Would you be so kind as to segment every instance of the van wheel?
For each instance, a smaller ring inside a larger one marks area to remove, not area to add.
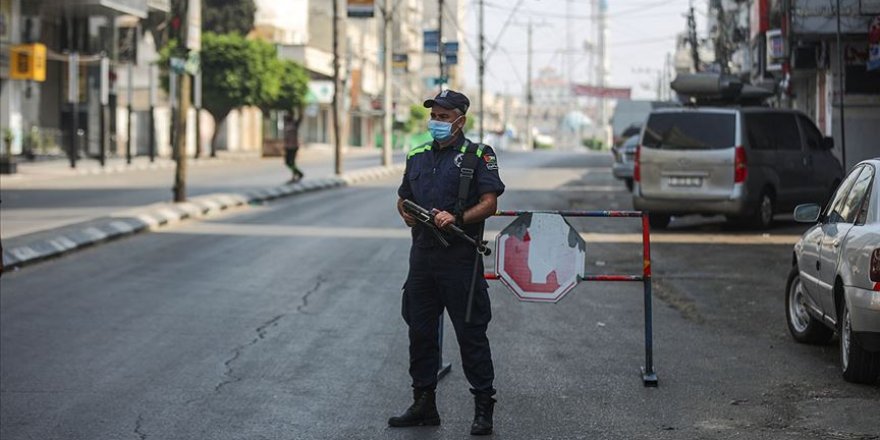
[[[651,228],[661,229],[665,229],[669,224],[671,220],[671,216],[663,214],[649,214],[649,224]]]
[[[805,293],[797,265],[794,265],[789,274],[786,287],[785,302],[787,325],[792,336],[798,343],[825,344],[829,342],[833,336],[833,331],[811,315],[807,309]]]
[[[848,304],[844,298],[842,302],[839,323],[839,343],[841,358],[841,367],[843,376],[846,381],[858,383],[873,384],[880,375],[880,353],[866,351],[852,335],[851,318]]]
[[[773,221],[773,215],[775,211],[775,203],[771,193],[766,190],[764,190],[761,194],[758,205],[757,205],[754,213],[749,220],[750,226],[759,229],[765,229],[769,228]]]

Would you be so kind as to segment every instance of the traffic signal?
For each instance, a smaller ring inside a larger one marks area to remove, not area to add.
[[[10,78],[20,80],[31,80],[41,82],[45,81],[46,75],[46,46],[40,43],[13,45],[10,50]]]

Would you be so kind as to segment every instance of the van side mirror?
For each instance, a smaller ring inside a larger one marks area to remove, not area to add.
[[[830,150],[834,148],[834,141],[833,137],[829,137],[827,136],[822,139],[822,147],[825,149]]]
[[[817,221],[820,215],[821,211],[820,205],[816,204],[802,204],[795,207],[793,215],[796,222],[813,223]]]

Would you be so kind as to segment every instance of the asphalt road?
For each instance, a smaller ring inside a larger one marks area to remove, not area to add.
[[[393,210],[397,181],[391,180],[309,194],[124,239],[5,275],[0,281],[0,432],[2,439],[426,439],[467,438],[472,402],[448,325],[445,352],[454,369],[439,385],[439,404],[443,425],[435,428],[390,429],[385,420],[410,404],[406,328],[400,316],[400,290],[407,269],[408,233]],[[499,284],[492,282],[493,318],[490,330],[498,387],[495,438],[524,439],[880,439],[880,388],[845,383],[837,372],[837,347],[797,345],[787,334],[782,301],[792,242],[806,227],[784,221],[766,234],[728,228],[716,218],[675,219],[669,231],[654,233],[654,356],[660,387],[643,388],[638,369],[644,363],[642,289],[638,283],[582,283],[557,304],[520,303]],[[630,205],[623,184],[612,179],[607,156],[569,153],[501,154],[500,167],[509,190],[500,200],[502,209],[628,209]],[[640,245],[630,239],[640,229],[637,220],[573,219],[571,223],[589,234],[587,266],[588,273],[637,273],[640,268]],[[511,219],[493,218],[486,229],[498,231]]]

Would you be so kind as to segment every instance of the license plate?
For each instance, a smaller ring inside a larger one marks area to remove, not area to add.
[[[702,184],[702,177],[684,176],[673,176],[668,178],[668,182],[669,186],[678,187],[700,187]]]

